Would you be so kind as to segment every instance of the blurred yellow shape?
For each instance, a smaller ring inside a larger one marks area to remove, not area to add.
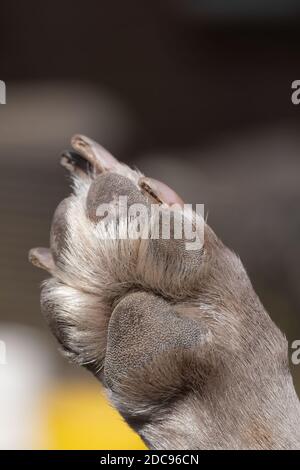
[[[46,414],[45,424],[46,444],[47,449],[67,450],[72,449],[82,449],[86,450],[93,449],[102,450],[107,449],[111,450],[118,449],[122,450],[137,449],[146,449],[144,444],[137,434],[132,431],[123,420],[116,410],[114,410],[108,402],[102,390],[99,386],[88,383],[83,385],[76,382],[68,382],[54,389],[46,401],[44,411]]]

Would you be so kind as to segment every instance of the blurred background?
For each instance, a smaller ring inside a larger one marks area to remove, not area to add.
[[[77,132],[84,133],[101,143],[120,159],[169,184],[189,203],[204,203],[210,224],[227,244],[240,254],[263,304],[291,342],[300,338],[300,247],[299,243],[300,225],[300,108],[291,103],[291,83],[300,77],[299,43],[300,35],[300,3],[295,0],[171,0],[85,1],[17,2],[13,0],[1,4],[0,27],[0,77],[7,85],[7,105],[0,105],[0,188],[1,240],[0,341],[7,346],[0,365],[0,448],[113,449],[143,449],[143,444],[106,402],[100,387],[86,372],[66,363],[56,351],[56,346],[40,314],[39,287],[46,274],[27,264],[27,251],[34,246],[47,246],[51,219],[57,204],[69,193],[69,179],[58,163],[61,150],[68,148],[70,137]],[[300,393],[300,366],[293,366],[296,389]]]

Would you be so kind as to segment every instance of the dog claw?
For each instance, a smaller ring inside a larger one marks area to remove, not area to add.
[[[62,166],[72,173],[83,175],[91,173],[93,169],[90,163],[78,153],[74,151],[71,151],[67,150],[62,153],[60,162]]]
[[[139,181],[139,185],[141,189],[147,192],[148,196],[156,202],[162,204],[166,204],[169,206],[176,204],[183,206],[184,202],[178,194],[168,186],[166,184],[152,178],[145,177],[141,177]]]
[[[38,248],[34,248],[29,251],[29,260],[33,265],[37,267],[45,270],[50,273],[54,273],[55,265],[50,249],[41,247],[36,247]]]
[[[88,161],[96,173],[103,173],[107,171],[113,171],[119,168],[120,164],[110,153],[97,143],[85,136],[76,134],[72,137],[71,142],[73,149],[81,155],[85,159]]]

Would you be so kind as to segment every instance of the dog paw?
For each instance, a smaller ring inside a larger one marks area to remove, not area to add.
[[[103,148],[85,136],[77,135],[72,138],[72,150],[62,153],[61,164],[71,172],[73,190],[71,195],[60,203],[54,214],[50,236],[50,248],[35,248],[30,251],[29,258],[34,265],[45,269],[53,276],[44,283],[41,296],[42,311],[52,331],[58,340],[64,352],[71,360],[97,371],[103,367],[107,344],[107,331],[111,315],[117,304],[129,294],[136,292],[149,293],[163,298],[170,304],[179,304],[196,296],[201,284],[200,280],[205,269],[204,261],[209,244],[216,244],[216,239],[210,230],[206,227],[207,245],[203,246],[204,219],[190,210],[185,212],[183,201],[172,189],[160,182],[147,177],[119,162]]]

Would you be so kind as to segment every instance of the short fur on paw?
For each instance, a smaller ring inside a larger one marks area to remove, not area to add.
[[[106,353],[108,327],[113,310],[128,295],[136,292],[153,294],[163,299],[172,307],[174,314],[202,322],[216,348],[232,351],[246,351],[248,342],[254,348],[261,348],[261,338],[251,336],[251,323],[257,319],[262,332],[270,329],[271,321],[262,309],[239,259],[221,243],[209,226],[204,223],[204,243],[197,250],[187,250],[185,237],[177,238],[171,230],[170,239],[148,237],[153,217],[151,209],[155,205],[172,218],[185,219],[182,200],[175,192],[162,183],[149,178],[119,162],[102,147],[85,136],[77,135],[71,140],[73,150],[62,153],[61,163],[72,173],[73,193],[59,204],[53,218],[50,237],[50,249],[38,248],[31,250],[29,257],[34,264],[47,270],[53,276],[44,283],[41,296],[42,309],[46,319],[66,355],[72,360],[97,372],[103,368]],[[141,209],[138,217],[114,211],[121,198],[126,198],[127,208],[138,204]],[[271,332],[285,345],[280,333],[272,325]],[[163,218],[155,219],[161,231],[164,223]],[[106,215],[110,210],[117,217],[112,220]],[[145,216],[150,224],[144,224]],[[194,214],[187,216],[193,219]]]
[[[149,178],[119,162],[99,145],[81,134],[72,138],[72,150],[63,153],[61,162],[72,174],[72,194],[60,203],[54,214],[50,236],[50,248],[35,248],[30,251],[29,258],[34,265],[46,269],[52,276],[43,283],[41,298],[42,311],[64,354],[73,361],[88,368],[105,383],[112,401],[127,420],[153,448],[293,448],[299,445],[299,405],[288,369],[287,342],[264,309],[255,293],[239,258],[220,241],[208,225],[194,212],[185,212],[182,199],[164,184]],[[196,240],[202,242],[191,249],[189,235],[183,230],[178,232],[178,226],[183,227],[188,222]],[[283,436],[278,432],[284,424],[286,431]]]
[[[30,261],[37,266],[45,269],[53,276],[44,282],[41,297],[42,311],[52,331],[58,340],[65,354],[74,361],[95,370],[101,370],[105,356],[108,324],[114,307],[128,294],[134,292],[150,292],[159,295],[172,304],[183,302],[196,296],[204,267],[203,259],[205,252],[203,247],[190,251],[186,250],[184,238],[176,239],[172,231],[168,240],[161,238],[152,239],[148,237],[151,223],[154,219],[150,208],[156,206],[172,218],[186,218],[182,210],[183,202],[177,194],[164,184],[149,178],[119,162],[99,145],[83,135],[75,135],[72,140],[73,150],[62,153],[61,164],[71,172],[73,192],[59,204],[53,217],[50,236],[50,248],[34,248],[29,253]],[[115,222],[104,216],[105,209],[113,209],[120,197],[126,197],[127,208],[139,204],[150,222],[145,230],[143,214],[138,217],[118,214]],[[161,215],[158,223],[161,231],[164,222]],[[210,239],[215,243],[214,237]]]

